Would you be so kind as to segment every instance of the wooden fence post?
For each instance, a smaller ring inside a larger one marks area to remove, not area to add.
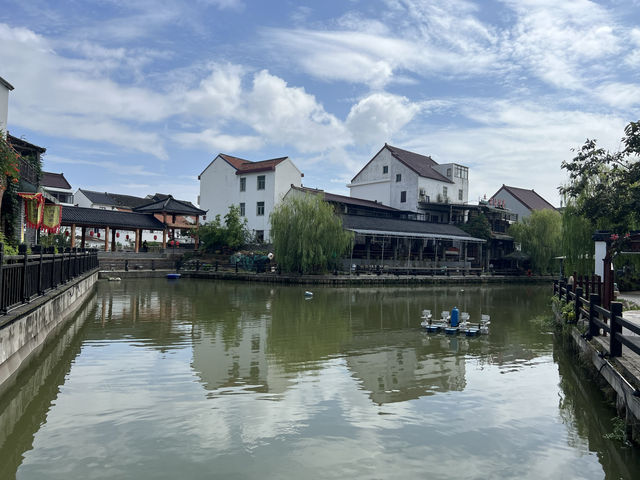
[[[566,301],[567,303],[571,301],[571,294],[573,285],[569,284],[567,284],[566,287]]]
[[[38,290],[38,295],[42,295],[44,293],[43,290],[42,286],[43,266],[43,249],[41,246],[40,251],[39,261],[38,274],[38,285],[37,292]]]
[[[610,357],[618,357],[622,355],[622,344],[618,338],[617,339],[617,334],[622,334],[622,326],[616,319],[616,317],[622,316],[622,303],[618,302],[611,302],[611,319],[610,326],[611,330],[610,335]]]
[[[3,288],[3,278],[4,274],[3,270],[4,258],[4,244],[0,242],[0,313],[6,313],[4,301]]]
[[[596,324],[594,320],[598,314],[596,311],[595,307],[600,305],[600,295],[591,293],[590,295],[589,316],[589,334],[591,337],[599,335],[599,328]]]
[[[28,280],[27,276],[28,272],[28,257],[27,248],[25,244],[19,245],[19,249],[23,255],[23,270],[22,295],[21,295],[23,303],[27,303],[29,301],[28,288],[27,290]]]
[[[578,287],[575,291],[575,302],[574,313],[575,323],[577,323],[579,319],[580,314],[580,310],[582,303],[583,288],[582,287]]]

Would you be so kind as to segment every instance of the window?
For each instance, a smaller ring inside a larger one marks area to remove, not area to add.
[[[401,203],[406,203],[406,191],[401,191],[400,200]]]
[[[244,217],[246,213],[245,210],[245,204],[244,202],[239,204],[240,214],[240,216]]]
[[[264,230],[256,230],[255,235],[255,239],[256,243],[263,243],[264,241]]]
[[[241,177],[240,180],[240,191],[242,192],[246,191],[246,177]]]
[[[261,175],[257,177],[257,190],[264,190],[265,188],[265,176],[263,175]]]
[[[455,165],[455,176],[459,178],[466,179],[468,178],[468,168],[463,166]]]
[[[259,216],[264,216],[264,202],[257,202],[257,206],[256,215]]]
[[[384,165],[386,166],[383,166],[383,174],[387,174],[388,172],[388,166]]]
[[[447,177],[449,177],[450,178],[452,173],[452,169],[451,168],[447,168]]]
[[[446,201],[448,194],[448,190],[446,186],[443,186],[443,196]]]
[[[401,174],[396,174],[396,182],[400,182],[401,180]]]
[[[460,189],[458,191],[458,200],[462,201],[463,199],[463,191],[464,190]]]

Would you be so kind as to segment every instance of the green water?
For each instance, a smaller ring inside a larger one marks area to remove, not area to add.
[[[305,288],[159,279],[99,283],[95,294],[77,316],[30,363],[17,382],[0,396],[0,479],[224,479],[276,478],[289,479],[484,478],[553,479],[640,478],[640,457],[638,451],[602,436],[612,431],[613,410],[594,386],[585,381],[547,326],[550,292],[549,286],[313,288],[313,299],[304,299]],[[476,339],[423,333],[419,327],[421,310],[428,309],[438,313],[455,305],[476,319],[483,313],[491,315],[491,334]]]

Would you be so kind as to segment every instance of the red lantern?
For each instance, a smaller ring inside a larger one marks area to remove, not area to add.
[[[154,235],[153,239],[154,237],[154,240],[157,240],[157,235]]]
[[[169,245],[172,246],[174,245],[174,241],[172,239],[170,242],[169,240]]]
[[[101,235],[99,231],[97,234],[98,239],[99,238],[100,238]]]
[[[129,240],[129,236],[128,233],[126,236],[126,240]]]
[[[117,238],[121,237],[120,236],[119,232],[117,232],[116,235]]]
[[[69,237],[67,236],[69,236],[69,231],[65,231],[65,236]]]
[[[92,231],[89,232],[91,237],[92,236],[94,235],[94,232]]]
[[[179,241],[177,241],[175,242],[176,246],[179,246],[180,245]]]

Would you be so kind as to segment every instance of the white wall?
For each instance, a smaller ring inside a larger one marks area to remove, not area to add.
[[[0,130],[6,133],[8,122],[8,107],[9,89],[4,85],[0,82]]]
[[[289,158],[278,164],[274,170],[270,170],[236,175],[236,169],[229,164],[222,158],[218,156],[200,176],[200,208],[207,210],[207,221],[213,220],[217,214],[224,216],[228,211],[229,206],[244,203],[248,229],[253,234],[258,230],[264,231],[264,238],[268,243],[270,229],[269,216],[276,204],[284,197],[291,185],[301,186],[301,173]],[[265,190],[257,190],[258,176],[265,176]],[[264,202],[264,215],[257,215],[257,202]],[[240,191],[240,178],[246,178],[246,188],[244,192]]]
[[[390,199],[389,206],[403,210],[417,211],[419,189],[418,184],[419,175],[399,161],[395,159],[390,168],[391,177],[390,180]],[[401,192],[406,190],[406,202],[401,202]],[[399,183],[396,179],[397,174],[401,176]]]
[[[383,149],[363,168],[348,186],[350,189],[350,196],[356,198],[360,198],[373,201],[377,201],[385,205],[390,206],[391,202],[391,179],[396,177],[392,176],[393,164],[398,163],[396,159],[392,157],[390,153],[387,149]],[[388,173],[384,174],[383,169],[384,165],[388,167]]]
[[[518,215],[518,221],[522,221],[522,219],[527,217],[531,215],[531,211],[517,199],[513,196],[507,191],[505,189],[501,188],[492,198],[496,200],[505,201],[505,207]]]

